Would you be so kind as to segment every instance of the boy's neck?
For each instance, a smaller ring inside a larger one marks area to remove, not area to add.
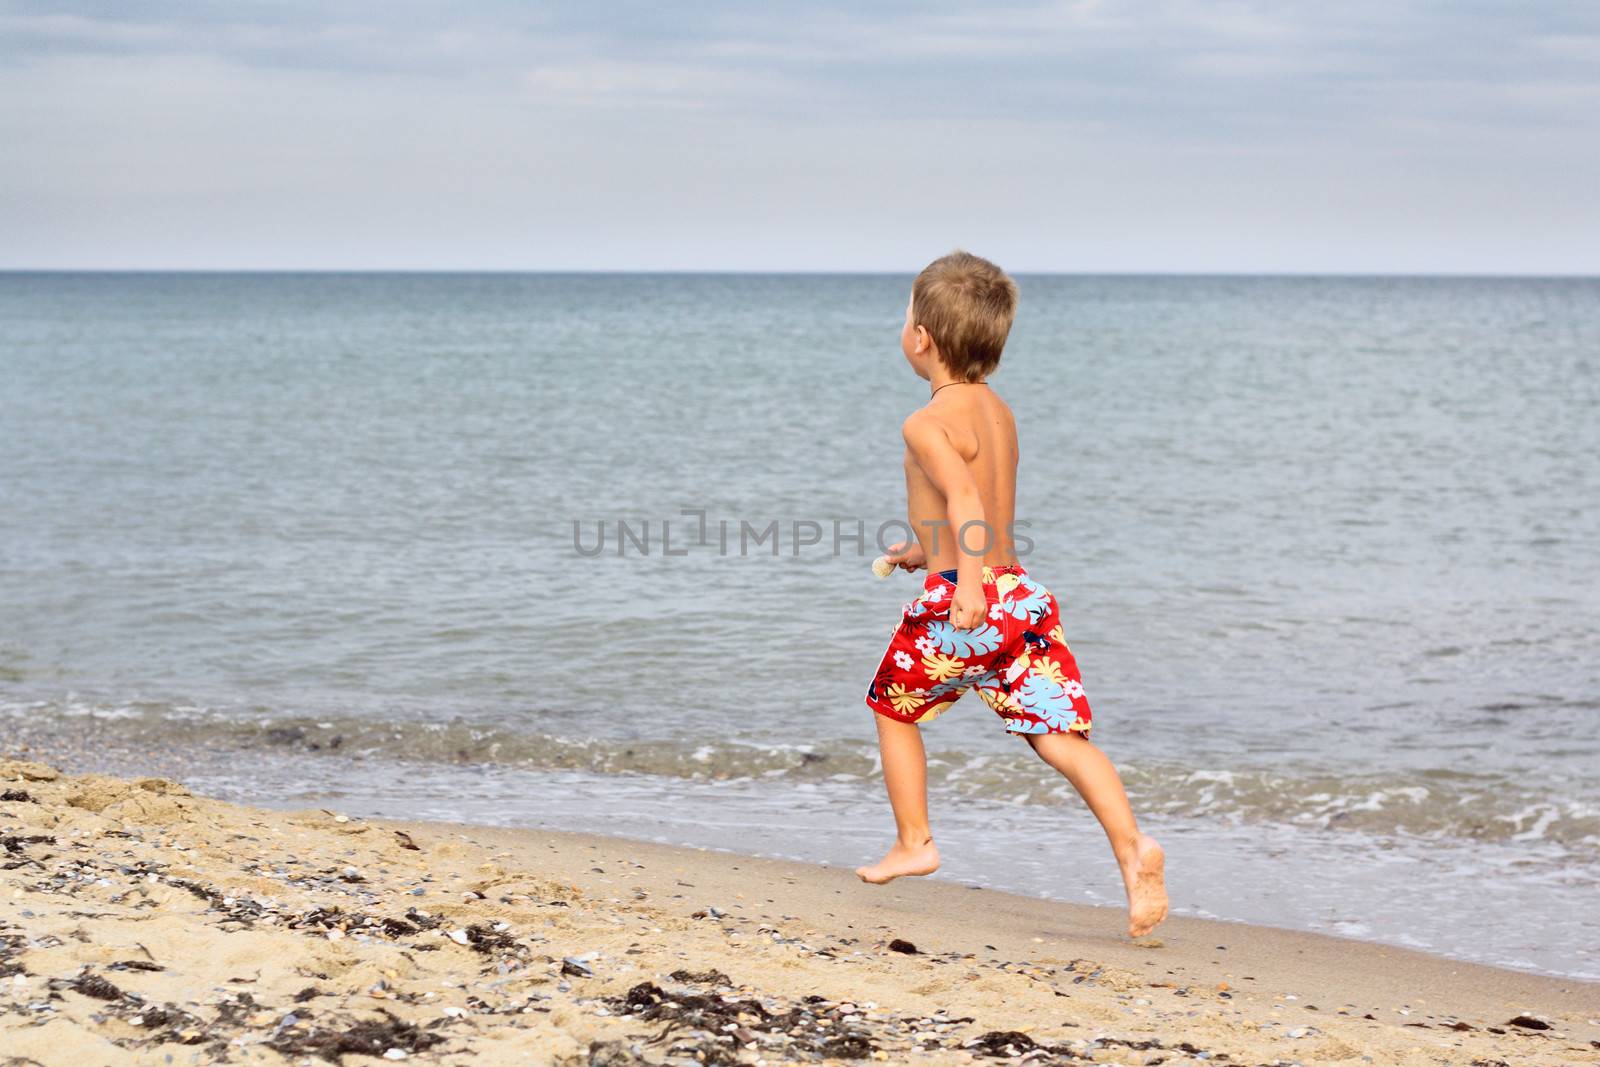
[[[965,378],[951,373],[941,364],[936,364],[931,370],[928,380],[930,387],[930,397],[944,386],[960,383],[973,384],[986,384],[982,382],[970,382]]]

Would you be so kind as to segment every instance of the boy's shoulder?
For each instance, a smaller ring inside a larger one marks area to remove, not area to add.
[[[902,436],[907,445],[915,449],[927,446],[939,440],[948,440],[951,434],[956,428],[948,419],[935,410],[931,402],[914,410],[903,419],[901,426]]]
[[[913,434],[923,431],[931,426],[944,424],[938,419],[937,414],[931,410],[931,402],[915,409],[905,416],[901,424],[902,434],[908,437]]]

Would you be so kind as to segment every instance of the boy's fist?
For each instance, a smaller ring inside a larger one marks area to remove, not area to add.
[[[951,601],[950,618],[951,624],[958,629],[972,629],[981,623],[987,613],[988,605],[981,589],[958,584]]]
[[[890,547],[888,554],[883,557],[891,566],[897,566],[908,571],[926,568],[926,555],[920,543],[915,541],[898,543]]]

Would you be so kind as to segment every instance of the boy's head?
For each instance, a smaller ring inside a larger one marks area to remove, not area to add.
[[[915,279],[902,332],[902,350],[915,371],[923,378],[929,378],[936,358],[959,380],[980,381],[997,367],[1017,307],[1017,287],[1014,281],[994,263],[958,249],[928,264]]]

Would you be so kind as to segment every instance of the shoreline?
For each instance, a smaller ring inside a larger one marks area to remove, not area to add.
[[[305,736],[208,746],[143,737],[136,746],[94,717],[69,718],[44,726],[15,718],[9,756],[49,761],[64,772],[168,777],[218,799],[288,811],[337,799],[352,813],[375,818],[421,818],[478,825],[572,831],[604,826],[606,835],[693,848],[703,847],[850,868],[881,852],[892,825],[877,782],[789,781],[756,776],[718,777],[491,765],[483,770],[464,756],[458,762],[336,755]],[[1590,857],[1571,855],[1559,881],[1551,882],[1553,855],[1499,841],[1432,840],[1388,829],[1346,832],[1264,819],[1196,821],[1146,811],[1143,823],[1165,846],[1179,881],[1173,887],[1181,914],[1387,944],[1471,963],[1592,982],[1600,981],[1600,923],[1588,915],[1595,868]],[[1069,847],[1100,848],[1101,830],[1075,796],[1053,809],[1060,846],[1040,849],[1034,834],[1017,829],[1012,805],[938,804],[946,866],[935,878],[1059,901],[1117,905],[1123,891],[1111,868],[1086,864],[1058,850]],[[808,792],[807,813],[781,838],[746,844],[740,828],[752,821],[783,822],[793,808],[792,788]],[[1494,872],[1494,924],[1480,925],[1482,890],[1472,872]],[[1565,914],[1576,920],[1564,929],[1555,919]]]
[[[45,765],[0,759],[0,1046],[23,1063],[203,1063],[221,1047],[239,1063],[378,1062],[374,1057],[433,1063],[867,1061],[966,1063],[1026,1054],[1032,1063],[1177,1061],[1198,1056],[1225,1063],[1600,1063],[1600,984],[1463,962],[1381,944],[1229,921],[1172,916],[1150,938],[1129,942],[1122,911],[920,879],[869,887],[842,868],[598,835],[255,808],[195,796],[170,779],[65,775]]]

